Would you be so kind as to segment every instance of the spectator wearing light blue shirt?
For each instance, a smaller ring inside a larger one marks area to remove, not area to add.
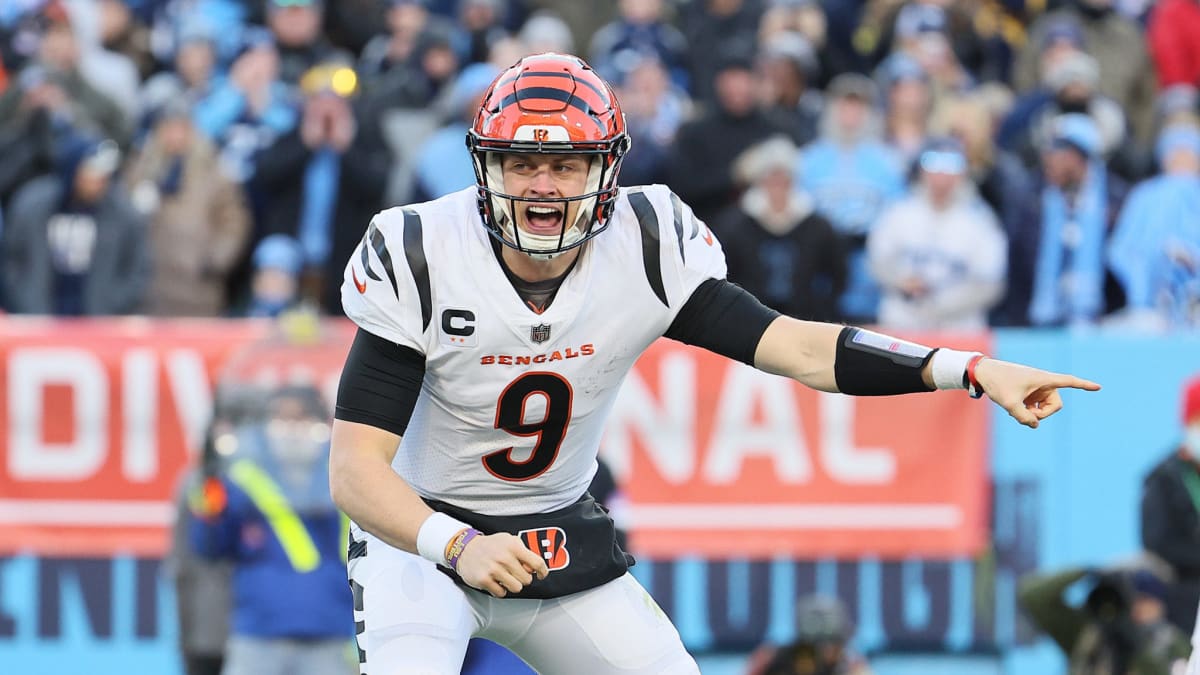
[[[1130,312],[1149,324],[1178,328],[1200,328],[1200,129],[1188,122],[1167,127],[1159,136],[1156,146],[1156,156],[1163,173],[1137,184],[1120,214],[1108,252],[1112,269],[1124,287]]]
[[[466,67],[452,84],[448,100],[448,122],[427,140],[420,150],[415,169],[417,194],[414,201],[433,199],[475,185],[476,179],[470,156],[465,147],[465,137],[474,113],[478,110],[480,98],[499,73],[499,69],[491,64],[479,63]]]
[[[903,194],[905,187],[902,167],[898,157],[880,139],[880,120],[875,107],[878,95],[875,83],[861,74],[847,73],[834,78],[828,89],[829,98],[818,139],[804,148],[798,172],[798,188],[814,196],[818,211],[830,220],[836,230],[850,241],[847,288],[841,299],[841,311],[848,321],[874,322],[881,293],[868,269],[864,250],[866,238],[886,205]]]

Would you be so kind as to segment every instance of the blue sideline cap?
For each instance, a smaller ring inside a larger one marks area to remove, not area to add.
[[[299,242],[292,237],[282,234],[273,234],[264,238],[255,249],[253,256],[253,264],[256,269],[278,269],[293,275],[299,274],[303,260],[303,253]]]

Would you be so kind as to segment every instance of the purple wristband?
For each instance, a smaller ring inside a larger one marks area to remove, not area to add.
[[[472,528],[468,528],[455,538],[448,550],[447,561],[449,567],[457,572],[457,564],[468,542],[476,536],[482,534],[479,530]]]

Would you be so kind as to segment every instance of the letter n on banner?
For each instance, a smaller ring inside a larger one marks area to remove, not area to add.
[[[660,339],[635,365],[617,402],[602,447],[625,489],[634,551],[659,558],[693,554],[714,558],[796,556],[956,557],[978,554],[988,538],[987,452],[990,406],[959,391],[888,397],[856,397],[823,393],[695,348]],[[917,335],[921,342],[989,351],[989,337]],[[654,411],[655,425],[646,424],[647,410]]]

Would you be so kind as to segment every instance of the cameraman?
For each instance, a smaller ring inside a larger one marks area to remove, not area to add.
[[[847,608],[838,598],[813,595],[798,599],[796,609],[796,637],[792,643],[779,647],[761,646],[751,657],[747,675],[871,675],[866,661],[852,651],[847,645],[854,632]]]
[[[1169,675],[1184,664],[1191,650],[1187,637],[1165,619],[1166,585],[1158,576],[1146,569],[1097,570],[1088,568],[1074,568],[1053,574],[1029,576],[1022,580],[1019,592],[1020,604],[1037,627],[1053,638],[1068,657],[1070,675]],[[1069,604],[1063,596],[1070,586],[1086,578],[1093,583],[1081,608]]]

